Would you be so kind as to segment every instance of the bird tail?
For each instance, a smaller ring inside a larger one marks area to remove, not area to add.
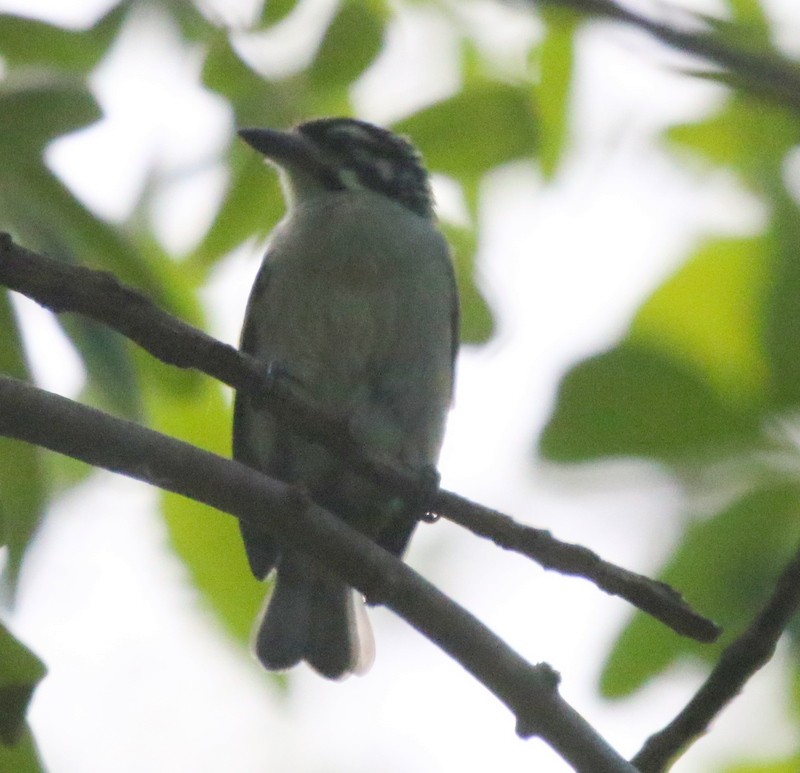
[[[319,674],[332,679],[342,678],[350,673],[365,673],[372,663],[374,648],[371,630],[361,600],[357,599],[353,590],[335,576],[325,573],[309,560],[296,555],[288,556],[284,555],[279,562],[273,591],[257,629],[254,644],[255,655],[268,670],[285,670],[305,659]]]

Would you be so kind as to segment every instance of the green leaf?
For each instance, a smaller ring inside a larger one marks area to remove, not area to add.
[[[322,92],[337,89],[347,90],[361,73],[371,64],[382,48],[384,36],[384,15],[379,10],[381,5],[365,0],[344,0],[326,32],[312,64],[306,74],[315,89]]]
[[[223,32],[218,32],[210,42],[202,73],[202,83],[213,91],[223,96],[234,107],[237,127],[258,126],[282,127],[292,122],[298,114],[302,115],[307,93],[303,82],[296,78],[276,82],[265,79],[248,65],[232,47],[228,36]]]
[[[124,2],[115,6],[88,30],[71,30],[41,21],[9,14],[0,14],[0,55],[10,67],[37,66],[84,74],[95,67],[116,38],[129,9],[130,3]]]
[[[38,158],[44,146],[57,137],[88,125],[101,118],[101,112],[94,98],[80,81],[42,73],[34,73],[16,77],[9,77],[0,83],[0,135],[4,139],[0,146],[0,162],[4,167],[13,166]]]
[[[677,126],[670,129],[666,136],[670,142],[700,154],[713,164],[730,167],[742,175],[743,179],[758,190],[772,191],[781,179],[785,156],[800,140],[800,121],[788,111],[752,96],[737,93],[727,100],[721,109],[703,122]]]
[[[215,34],[219,34],[219,29],[214,24],[215,19],[212,12],[209,19],[200,12],[197,2],[160,2],[158,6],[159,12],[168,14],[180,31],[181,36],[187,41],[196,42],[206,46],[210,40]]]
[[[692,606],[724,627],[723,638],[714,645],[703,645],[679,636],[644,614],[638,612],[616,643],[604,669],[601,684],[604,695],[614,697],[624,696],[641,687],[646,681],[664,670],[679,656],[687,654],[713,664],[721,650],[746,627],[757,611],[766,601],[783,566],[791,557],[800,541],[800,487],[789,485],[760,488],[749,493],[710,519],[693,524],[688,530],[659,578],[680,590]]]
[[[173,548],[186,565],[195,586],[223,626],[238,640],[246,643],[255,618],[263,602],[266,587],[254,579],[248,567],[236,519],[193,501],[173,494],[163,494],[162,508]],[[166,433],[219,454],[229,455],[231,427],[230,411],[223,402],[219,385],[195,373],[179,373],[167,366],[142,359],[143,390],[153,426]]]
[[[637,312],[630,329],[631,340],[659,351],[701,373],[724,401],[745,406],[764,402],[768,379],[768,368],[761,340],[764,301],[770,281],[769,241],[760,238],[747,239],[721,239],[707,242],[670,278],[659,287]]]
[[[723,773],[796,773],[800,768],[800,755],[793,756],[784,760],[767,762],[737,763],[732,766],[724,768]]]
[[[535,51],[539,67],[539,80],[535,90],[539,130],[539,158],[543,173],[547,179],[553,178],[569,138],[570,95],[573,75],[575,33],[581,20],[579,15],[567,9],[555,7],[542,7],[540,15],[546,26],[544,39]]]
[[[738,412],[718,398],[707,382],[697,373],[659,351],[628,341],[609,351],[586,360],[573,367],[562,380],[558,393],[556,407],[540,439],[540,450],[547,458],[562,462],[582,462],[609,456],[628,457],[640,456],[672,463],[689,463],[701,459],[718,459],[747,447],[758,438],[757,418]]]
[[[223,32],[218,32],[210,43],[202,71],[202,82],[209,89],[227,97],[238,107],[242,102],[248,100],[266,88],[264,79],[245,63],[232,48],[228,36]]]
[[[728,23],[731,28],[737,29],[742,33],[748,35],[752,41],[756,39],[763,44],[769,44],[771,40],[771,31],[768,18],[762,6],[761,0],[726,0],[733,17],[735,23]]]
[[[749,52],[758,53],[765,58],[776,51],[772,43],[772,32],[760,0],[726,0],[732,17],[728,19],[701,13],[692,13],[699,25],[705,25],[709,30],[704,36],[710,45],[719,49],[743,50]]]
[[[800,214],[795,204],[783,196],[777,204],[768,237],[772,246],[773,260],[773,276],[765,312],[764,344],[768,357],[771,378],[770,389],[771,402],[776,409],[783,411],[787,409],[796,410],[800,404],[800,357],[798,353],[798,342],[800,338],[800,260],[797,252],[800,241]]]
[[[492,168],[507,162],[523,158],[533,158],[536,146],[536,126],[530,89],[526,84],[518,86],[489,81],[473,83],[451,98],[421,111],[395,125],[397,131],[410,135],[425,157],[429,169],[449,175],[462,182],[480,177]]]
[[[265,0],[260,17],[259,27],[265,27],[270,26],[282,20],[293,11],[297,4],[297,0]]]
[[[474,281],[474,258],[477,248],[475,229],[457,227],[451,224],[439,224],[452,248],[455,270],[460,302],[460,342],[465,343],[483,343],[490,339],[494,331],[494,323],[490,309]]]
[[[25,733],[25,716],[30,699],[37,684],[44,677],[46,670],[42,662],[13,636],[4,625],[0,622],[0,744],[11,745],[21,742]]]
[[[238,148],[234,151],[231,171],[232,179],[224,198],[211,226],[189,260],[195,266],[206,270],[220,258],[251,237],[264,238],[278,221],[286,208],[275,170],[266,167],[257,154],[248,148]]]
[[[41,460],[45,466],[45,473],[44,477],[47,482],[51,497],[53,499],[82,483],[92,474],[94,467],[65,455],[57,454],[48,454]]]
[[[162,507],[168,528],[172,547],[188,568],[193,582],[221,624],[235,638],[246,645],[249,641],[252,629],[266,594],[266,585],[255,580],[248,567],[236,519],[216,512],[191,500],[168,494],[163,497]]]
[[[206,272],[216,261],[249,238],[266,236],[284,212],[284,202],[275,172],[265,168],[259,155],[235,138],[229,155],[230,180],[227,190],[212,223],[201,242],[188,259],[188,264],[201,272]],[[306,83],[297,78],[279,82],[265,80],[244,62],[232,48],[226,35],[218,34],[210,47],[203,69],[203,81],[206,86],[222,95],[234,105],[237,127],[258,126],[284,127],[305,112],[303,106],[309,99]]]
[[[158,254],[143,242],[135,245],[117,229],[97,219],[47,170],[37,161],[12,170],[0,178],[0,228],[10,231],[21,244],[56,258],[72,261],[77,259],[93,267],[111,270],[119,279],[139,288],[166,309],[185,317],[190,304],[173,279],[179,269],[163,254]],[[119,336],[92,322],[73,317],[58,320],[82,357],[89,374],[90,395],[100,407],[110,408],[128,417],[136,418],[140,411],[135,378],[129,359],[130,345]]]
[[[121,280],[137,287],[170,311],[181,314],[186,308],[185,301],[168,279],[183,270],[142,236],[137,243],[121,229],[99,220],[36,158],[17,169],[5,170],[0,177],[0,228],[9,231],[28,248],[44,252],[53,257],[111,271]]]
[[[6,572],[11,588],[15,585],[20,564],[25,550],[40,522],[47,499],[46,475],[42,464],[40,448],[3,437],[0,440],[0,545],[7,545],[9,562]],[[0,328],[3,332],[0,342],[0,372],[22,379],[30,378],[20,341],[19,330],[6,292],[0,292]]]
[[[142,413],[136,373],[130,358],[128,341],[119,334],[99,323],[76,315],[59,318],[60,324],[80,355],[87,372],[87,384],[82,401],[131,419],[139,419]]]
[[[7,771],[11,773],[46,773],[43,765],[40,760],[34,741],[29,729],[26,727],[19,741],[13,746],[0,745],[0,771]]]

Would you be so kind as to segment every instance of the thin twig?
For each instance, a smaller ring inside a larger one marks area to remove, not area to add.
[[[481,622],[392,555],[315,503],[301,490],[272,479],[244,465],[34,387],[12,378],[0,376],[0,435],[35,444],[96,466],[115,471],[199,501],[268,531],[291,548],[303,552],[330,568],[374,602],[386,605],[450,655],[511,710],[516,719],[517,734],[524,738],[539,736],[581,773],[635,773],[635,767],[620,757],[558,693],[559,675],[547,664],[530,665]]]
[[[596,553],[586,547],[557,540],[548,531],[523,525],[502,513],[472,502],[456,494],[441,490],[434,502],[434,508],[446,512],[448,519],[466,528],[475,534],[491,540],[500,547],[525,555],[544,567],[561,573],[590,579],[597,587],[609,594],[618,596],[667,625],[679,634],[708,643],[715,641],[720,633],[720,628],[694,611],[676,590],[667,584],[633,572],[601,559]]]
[[[732,85],[787,107],[796,112],[800,112],[800,65],[770,50],[760,50],[740,45],[738,41],[745,36],[737,36],[735,44],[732,39],[726,41],[720,32],[715,30],[697,32],[678,28],[665,23],[656,21],[634,11],[621,6],[613,0],[530,0],[536,5],[567,8],[582,14],[598,16],[630,25],[647,33],[668,46],[703,58],[719,66],[731,76]],[[723,28],[724,23],[720,21],[716,27]]]
[[[416,499],[426,483],[417,475],[363,449],[353,435],[346,416],[331,415],[308,397],[290,380],[268,376],[265,365],[168,314],[139,292],[120,283],[113,275],[41,256],[15,244],[7,234],[0,234],[0,283],[23,294],[55,312],[76,312],[98,321],[120,332],[162,361],[181,368],[195,368],[235,388],[259,394],[267,406],[291,421],[294,429],[318,441],[386,489]],[[608,563],[586,548],[558,541],[549,532],[519,524],[508,516],[446,491],[436,492],[430,502],[430,510],[503,547],[529,557],[546,568],[588,579],[606,592],[620,596],[683,635],[706,643],[717,639],[721,629],[694,611],[676,591],[663,584]]]
[[[747,629],[726,648],[706,681],[683,710],[662,730],[650,737],[632,761],[642,773],[658,773],[667,769],[671,761],[707,730],[711,722],[742,689],[747,681],[772,658],[779,638],[800,606],[800,549],[783,571],[768,601]]]

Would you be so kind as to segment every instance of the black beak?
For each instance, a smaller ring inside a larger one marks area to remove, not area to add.
[[[245,128],[238,131],[239,137],[264,156],[282,166],[303,168],[313,173],[323,165],[313,144],[300,134],[294,132],[260,128]]]

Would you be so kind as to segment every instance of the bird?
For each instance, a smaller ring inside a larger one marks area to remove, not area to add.
[[[264,368],[290,378],[325,409],[345,418],[356,440],[364,448],[421,475],[436,469],[453,392],[459,321],[458,295],[450,249],[436,222],[429,177],[417,150],[407,138],[362,120],[338,117],[307,120],[287,130],[243,128],[237,134],[278,171],[287,211],[269,237],[267,249],[247,303],[239,349],[255,357]],[[273,588],[254,629],[253,653],[266,669],[284,671],[305,660],[318,674],[333,680],[367,672],[375,653],[363,598],[330,570],[250,524],[241,521],[240,527],[250,568],[260,581],[275,573]],[[421,501],[406,501],[356,472],[319,443],[293,431],[289,423],[240,391],[234,399],[233,458],[284,482],[300,486],[319,504],[390,552],[401,558],[425,507]]]

